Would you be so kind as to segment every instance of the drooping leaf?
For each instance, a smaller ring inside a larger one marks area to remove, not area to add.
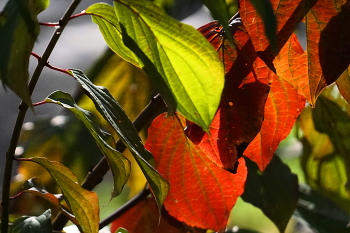
[[[264,116],[264,120],[262,124],[261,130],[258,134],[245,150],[244,155],[256,163],[261,171],[263,171],[269,163],[274,155],[275,151],[282,140],[287,137],[293,126],[298,116],[305,106],[305,98],[299,95],[292,85],[280,77],[275,76],[275,78],[272,82],[269,95],[265,105]]]
[[[141,1],[119,0],[114,2],[117,16],[121,26],[123,41],[138,57],[142,61],[144,69],[155,86],[167,103],[170,113],[176,109],[188,119],[199,125],[206,131],[214,116],[218,106],[224,82],[224,73],[221,62],[212,46],[192,27],[181,23],[167,16],[164,11],[149,1]]]
[[[233,174],[221,169],[209,160],[205,151],[198,146],[192,143],[186,136],[183,130],[185,123],[185,119],[181,116],[165,118],[165,113],[155,119],[149,129],[149,135],[145,146],[151,151],[155,158],[158,171],[169,181],[171,189],[164,203],[165,207],[172,216],[188,225],[206,229],[221,230],[225,229],[230,211],[234,205],[238,196],[242,194],[246,175],[246,167],[243,159],[240,159],[237,174]]]
[[[101,32],[107,44],[111,49],[113,51],[121,57],[127,61],[138,67],[142,67],[138,59],[132,51],[127,47],[124,44],[121,37],[122,37],[121,30],[114,8],[112,6],[105,3],[97,3],[88,7],[85,11],[85,13],[91,15],[92,21],[98,25]]]
[[[350,10],[348,1],[337,1],[317,0],[308,1],[304,0],[288,1],[272,0],[271,2],[277,21],[277,37],[278,51],[283,47],[292,34],[297,24],[305,18],[307,41],[307,49],[304,56],[307,56],[307,63],[303,60],[300,61],[296,60],[298,65],[306,65],[306,73],[299,73],[299,76],[307,74],[308,78],[306,87],[311,95],[306,97],[310,104],[314,105],[317,97],[324,88],[338,79],[338,78],[350,64],[350,34],[345,25],[349,24],[350,20]],[[270,63],[274,58],[269,51],[269,44],[267,38],[265,37],[261,18],[254,10],[249,0],[242,0],[239,6],[243,22],[246,27],[248,32],[257,51],[262,51],[261,55]],[[306,88],[302,86],[295,89]]]
[[[13,226],[10,229],[10,233],[51,233],[52,231],[51,218],[51,211],[52,210],[48,209],[41,215],[37,217],[35,217],[23,216],[17,219],[13,222]]]
[[[66,203],[65,202],[61,202],[63,197],[62,194],[54,194],[50,193],[44,188],[42,183],[40,179],[38,178],[32,178],[26,181],[25,181],[23,185],[23,189],[24,189],[22,193],[29,193],[33,195],[37,196],[45,200],[55,207],[59,210],[63,210],[62,211],[68,218],[71,221],[75,224],[79,224],[76,219],[71,213],[70,215],[70,210]]]
[[[36,38],[39,33],[39,24],[37,18],[36,18],[39,13],[47,8],[49,4],[49,0],[38,0],[34,1],[26,0],[22,1],[14,0],[9,0],[4,9],[0,14],[0,78],[3,84],[15,92],[24,102],[27,106],[32,107],[32,105],[29,91],[27,86],[29,78],[28,65],[29,67],[29,60]]]
[[[301,217],[307,221],[317,232],[322,233],[334,232],[341,233],[345,233],[349,232],[349,215],[340,208],[329,199],[323,196],[319,191],[313,190],[307,185],[301,185],[299,189],[300,191],[300,200],[297,209],[299,214],[295,217],[299,218]]]
[[[229,10],[227,6],[227,4],[225,0],[202,0],[203,2],[210,11],[214,19],[218,20],[221,25],[222,25],[226,39],[228,40],[231,45],[235,45],[234,44],[231,34],[231,30],[228,24],[228,22],[230,19]]]
[[[89,96],[94,103],[96,108],[115,130],[119,137],[131,152],[144,174],[151,187],[157,201],[158,205],[160,209],[169,189],[169,186],[167,182],[153,167],[154,162],[152,154],[147,150],[145,148],[134,126],[124,111],[111,95],[108,90],[102,87],[94,85],[81,71],[72,69],[70,72],[87,92]]]
[[[179,233],[186,232],[186,227],[180,222],[173,218],[164,210],[162,212],[162,216],[159,222],[158,211],[156,203],[152,198],[146,198],[133,207],[120,217],[113,222],[111,226],[111,232],[114,232],[121,227],[125,228],[130,232],[158,233],[165,233],[163,232],[172,233]],[[205,230],[201,230],[195,229],[194,233],[206,232]]]
[[[298,197],[298,180],[296,175],[291,172],[287,165],[283,164],[279,158],[275,156],[267,167],[263,173],[260,172],[258,166],[247,158],[246,163],[248,170],[248,175],[244,191],[242,195],[243,200],[252,204],[262,210],[267,217],[271,219],[280,231],[280,232],[284,232],[289,220],[291,217],[297,205]]]
[[[67,168],[60,163],[53,161],[49,161],[48,159],[41,157],[34,157],[29,159],[25,159],[28,161],[32,161],[40,165],[46,169],[51,175],[54,179],[62,191],[63,196],[68,205],[79,224],[78,226],[81,231],[85,233],[94,233],[98,231],[99,227],[99,204],[97,194],[82,188],[78,183],[77,177]]]
[[[217,23],[209,23],[199,29],[213,45],[217,49],[220,56],[225,64],[226,76],[225,85],[219,109],[210,127],[210,134],[205,134],[200,128],[193,124],[188,124],[187,134],[192,141],[205,151],[211,160],[220,167],[222,167],[230,171],[235,172],[237,159],[239,159],[248,145],[256,136],[260,130],[264,116],[264,110],[265,104],[270,88],[269,86],[275,75],[257,55],[252,45],[248,35],[240,28],[236,28],[235,33],[233,37],[236,45],[236,49],[232,49],[220,34]]]
[[[112,136],[102,130],[101,130],[95,117],[92,113],[81,108],[76,104],[71,96],[67,93],[60,91],[56,91],[48,96],[45,100],[45,102],[58,104],[66,108],[72,112],[76,117],[82,121],[91,134],[95,140],[101,151],[107,159],[110,167],[113,174],[114,182],[114,186],[111,198],[118,196],[122,191],[124,185],[127,181],[130,174],[131,169],[129,160],[125,158],[123,154],[117,151],[113,148],[115,141]]]

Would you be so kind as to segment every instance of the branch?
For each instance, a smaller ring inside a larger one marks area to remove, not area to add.
[[[8,232],[9,212],[9,196],[13,164],[13,160],[15,152],[18,142],[21,130],[27,110],[28,110],[28,106],[22,102],[19,106],[19,110],[10,143],[8,150],[6,154],[6,161],[5,165],[3,182],[2,193],[2,200],[1,204],[2,208],[1,227],[1,232]],[[47,63],[48,59],[52,52],[66,25],[74,11],[80,2],[82,0],[73,0],[71,4],[65,13],[60,21],[60,26],[55,31],[41,59],[40,59],[31,79],[28,87],[30,95],[33,93],[35,87],[44,67]]]
[[[163,100],[160,95],[156,95],[158,96],[153,97],[151,101],[135,120],[133,123],[137,131],[139,132],[150,124],[152,120],[160,114],[167,111],[167,109]],[[82,183],[82,187],[90,191],[98,185],[102,180],[104,176],[110,169],[107,160],[103,157],[100,161],[88,175]],[[63,229],[66,224],[68,220],[64,214],[60,212],[56,217],[53,223],[53,229],[59,231]],[[117,151],[123,152],[126,148],[126,147],[121,140],[118,140],[115,147]]]

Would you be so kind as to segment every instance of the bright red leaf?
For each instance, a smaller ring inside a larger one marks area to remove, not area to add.
[[[165,233],[163,232],[172,233],[181,233],[186,232],[185,226],[181,223],[169,216],[165,210],[162,210],[162,217],[159,223],[159,211],[156,203],[154,198],[145,198],[139,203],[133,207],[120,217],[113,222],[111,226],[111,232],[115,232],[119,227],[123,227],[130,233]],[[191,229],[191,232],[196,233],[202,233],[206,231],[197,229]]]
[[[189,123],[186,132],[190,139],[201,148],[214,163],[234,173],[236,169],[236,162],[243,155],[243,151],[259,132],[264,116],[264,106],[270,89],[269,85],[276,75],[271,71],[264,61],[258,57],[247,33],[241,27],[234,31],[234,40],[236,45],[236,49],[231,48],[221,35],[221,27],[214,22],[204,26],[198,30],[204,34],[217,50],[222,59],[225,64],[226,76],[225,84],[220,105],[217,113],[210,127],[210,133],[206,134],[198,126]]]
[[[249,145],[243,154],[256,163],[262,172],[270,162],[278,145],[290,132],[298,116],[305,105],[305,98],[298,94],[297,92],[291,84],[279,77],[277,77],[272,83],[270,93],[265,106],[265,118],[262,125],[260,133],[255,138]]]
[[[277,19],[277,38],[279,50],[282,48],[294,31],[296,24],[300,22],[305,18],[307,34],[307,50],[305,55],[308,63],[304,64],[304,59],[297,64],[307,66],[307,73],[306,79],[302,83],[306,81],[310,94],[305,96],[312,105],[315,103],[317,97],[326,85],[333,83],[343,72],[350,65],[350,32],[347,27],[350,23],[350,1],[343,1],[315,0],[309,1],[303,0],[289,1],[271,0],[272,5]],[[248,32],[257,51],[262,51],[267,58],[269,53],[268,40],[265,35],[262,20],[256,12],[249,0],[240,1],[239,8],[243,22]],[[293,86],[297,89],[304,89],[305,87]],[[300,72],[299,76],[303,75]]]
[[[166,114],[162,114],[155,119],[149,129],[149,134],[146,143],[146,148],[151,151],[155,158],[157,171],[170,183],[170,192],[165,200],[164,205],[170,215],[190,226],[193,226],[205,229],[212,229],[217,231],[225,229],[230,212],[238,197],[243,193],[245,181],[247,173],[244,160],[240,158],[237,174],[233,174],[213,164],[206,154],[207,153],[187,138],[183,130],[185,124],[185,120],[182,116],[165,118]]]

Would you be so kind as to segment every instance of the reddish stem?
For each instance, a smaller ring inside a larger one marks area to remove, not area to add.
[[[48,103],[44,101],[41,101],[39,102],[31,104],[34,106],[37,106],[42,105]]]
[[[60,22],[53,22],[55,23],[49,22],[39,22],[39,25],[43,26],[54,27],[59,27],[61,26]],[[73,15],[69,18],[69,20],[85,15],[87,15],[84,10],[83,12]]]
[[[53,70],[55,70],[69,75],[72,76],[69,71],[69,70],[56,67],[49,64],[49,62],[46,62],[45,66]],[[33,52],[30,54],[33,56],[39,61],[42,58],[39,55]]]

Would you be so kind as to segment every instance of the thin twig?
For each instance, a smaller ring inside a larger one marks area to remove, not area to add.
[[[167,109],[163,100],[160,95],[155,96],[146,107],[135,120],[133,123],[137,131],[139,132],[150,124],[152,120],[160,114],[167,111]],[[87,176],[83,182],[82,187],[88,190],[91,190],[97,186],[102,180],[104,176],[110,169],[107,160],[103,157],[98,164],[94,168]],[[53,223],[53,229],[59,231],[63,229],[66,224],[68,220],[61,212],[56,217]],[[115,147],[117,151],[123,152],[126,148],[126,147],[121,140],[118,140]]]
[[[2,200],[1,205],[2,205],[1,228],[2,233],[8,232],[9,212],[9,195],[10,190],[11,178],[13,166],[13,160],[15,152],[18,142],[21,130],[27,110],[28,110],[28,106],[22,102],[19,106],[19,110],[13,132],[8,150],[6,154],[6,160],[4,172],[2,196]],[[39,61],[28,86],[30,96],[33,92],[39,78],[45,65],[64,29],[71,16],[81,0],[73,0],[71,4],[65,13],[60,21],[60,25],[55,31],[42,57]]]

